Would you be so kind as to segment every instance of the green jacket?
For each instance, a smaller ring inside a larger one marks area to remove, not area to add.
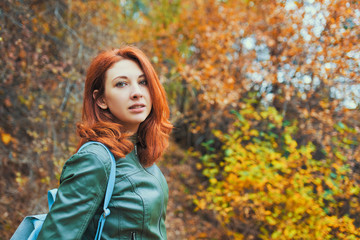
[[[102,146],[90,144],[67,160],[64,166],[61,177],[56,200],[48,214],[38,238],[39,240],[44,239],[94,239],[103,205],[103,201],[111,166],[111,161],[106,151]],[[110,214],[107,218],[102,233],[102,239],[167,239],[166,234],[165,221],[168,196],[168,188],[166,180],[160,170],[155,164],[148,168],[143,168],[139,161],[134,150],[124,158],[116,160],[116,177],[114,191],[109,204]]]

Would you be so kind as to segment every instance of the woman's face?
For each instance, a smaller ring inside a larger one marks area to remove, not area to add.
[[[97,104],[103,109],[109,109],[112,114],[116,117],[126,130],[133,133],[137,132],[139,126],[148,116],[152,108],[152,101],[149,90],[147,81],[143,72],[136,62],[131,60],[123,59],[116,63],[110,68],[107,71],[105,75],[105,91],[103,96],[98,99]],[[97,93],[97,90],[94,91],[94,97]]]

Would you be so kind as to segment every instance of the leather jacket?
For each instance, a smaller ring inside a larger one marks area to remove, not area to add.
[[[90,144],[67,160],[63,169],[56,199],[44,223],[38,239],[94,239],[99,219],[102,212],[103,202],[111,166],[111,161],[105,149],[101,145]],[[102,232],[101,239],[167,239],[166,234],[165,221],[168,196],[168,188],[166,180],[158,167],[154,164],[148,168],[144,168],[139,162],[135,149],[124,158],[116,160],[116,175],[114,191],[109,204],[110,214],[107,218]]]

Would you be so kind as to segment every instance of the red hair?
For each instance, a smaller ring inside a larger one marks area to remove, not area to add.
[[[133,150],[134,146],[132,142],[128,139],[130,134],[125,132],[122,126],[110,112],[108,109],[102,109],[95,103],[99,97],[103,96],[105,88],[105,75],[108,69],[112,67],[117,62],[124,59],[132,60],[137,63],[144,73],[147,80],[150,94],[152,101],[152,109],[148,117],[140,125],[137,133],[139,142],[138,147],[138,154],[140,161],[143,166],[150,166],[160,157],[168,145],[168,138],[173,126],[169,121],[169,110],[165,92],[151,63],[142,51],[135,47],[131,46],[125,46],[121,48],[103,52],[93,59],[91,63],[86,76],[83,105],[82,118],[82,122],[77,125],[77,133],[81,137],[78,147],[88,141],[97,141],[106,145],[117,158],[122,158]],[[94,90],[98,90],[95,100],[93,94]]]

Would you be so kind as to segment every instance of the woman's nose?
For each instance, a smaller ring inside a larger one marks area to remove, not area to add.
[[[131,99],[137,99],[142,97],[143,95],[140,87],[139,84],[135,84],[132,90],[131,95]]]

